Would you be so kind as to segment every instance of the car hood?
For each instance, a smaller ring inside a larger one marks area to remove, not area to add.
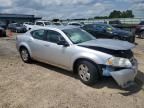
[[[135,45],[125,41],[116,40],[108,39],[95,39],[97,40],[93,40],[85,42],[78,44],[78,46],[94,47],[98,47],[114,50],[127,50],[131,49],[135,47]]]

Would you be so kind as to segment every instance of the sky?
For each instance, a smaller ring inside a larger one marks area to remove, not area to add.
[[[108,14],[114,10],[118,10],[123,11],[130,9],[128,10],[133,10],[135,17],[144,17],[144,0],[0,0],[0,13],[4,13],[21,14],[33,14],[37,16],[41,16],[48,19],[58,18],[62,19],[79,18],[88,18],[96,16],[105,16],[110,15]]]

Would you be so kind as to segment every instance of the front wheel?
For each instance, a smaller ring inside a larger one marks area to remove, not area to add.
[[[20,49],[20,53],[22,60],[26,63],[30,63],[31,62],[31,58],[29,53],[27,49],[26,48],[22,48]]]
[[[77,67],[77,71],[81,81],[85,84],[88,85],[92,86],[93,85],[98,81],[99,77],[99,71],[98,66],[97,66],[92,63],[88,61],[80,61],[79,63],[78,61]]]

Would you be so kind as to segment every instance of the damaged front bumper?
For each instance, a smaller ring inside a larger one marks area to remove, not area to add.
[[[127,69],[128,68],[122,69],[120,69],[116,71],[112,69],[111,70],[110,72],[109,70],[109,76],[112,76],[114,79],[118,84],[120,86],[123,88],[125,88],[129,87],[132,83],[133,81],[134,83],[134,80],[137,74],[138,69],[138,65],[137,60],[134,59],[132,64],[133,66],[132,67]],[[106,76],[105,74],[104,76]],[[108,77],[108,74],[107,75]]]

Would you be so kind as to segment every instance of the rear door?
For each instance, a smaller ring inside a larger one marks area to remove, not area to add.
[[[31,38],[28,42],[32,53],[32,57],[36,59],[44,61],[48,61],[48,58],[45,58],[45,55],[47,55],[48,57],[49,53],[50,52],[47,52],[49,45],[50,44],[46,41],[45,40],[46,34],[46,30],[40,29],[41,30],[36,30],[31,32],[32,37]]]

